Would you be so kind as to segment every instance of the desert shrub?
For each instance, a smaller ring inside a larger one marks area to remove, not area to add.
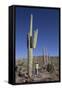
[[[23,66],[24,64],[24,62],[21,62],[17,65],[19,66]]]
[[[49,72],[53,72],[54,71],[54,67],[53,64],[48,64],[47,67],[47,71]]]

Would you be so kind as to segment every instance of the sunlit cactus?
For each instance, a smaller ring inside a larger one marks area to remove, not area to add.
[[[35,32],[34,30],[34,37],[32,32],[33,30],[32,26],[33,22],[33,15],[31,13],[30,20],[30,31],[28,33],[27,43],[28,53],[28,73],[29,77],[32,77],[32,73],[33,65],[32,67],[33,63],[33,48],[36,48],[37,40],[38,33],[38,29],[37,28]]]

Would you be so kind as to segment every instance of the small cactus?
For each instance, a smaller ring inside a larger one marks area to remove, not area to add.
[[[49,64],[48,62],[47,69],[48,72],[53,72],[54,71],[54,67],[53,64]]]

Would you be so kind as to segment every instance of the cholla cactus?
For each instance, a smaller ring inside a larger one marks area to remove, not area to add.
[[[38,32],[38,28],[35,32],[34,30],[34,38],[32,35],[32,27],[33,17],[31,13],[30,22],[30,31],[29,31],[27,40],[28,42],[27,41],[28,54],[28,73],[29,77],[32,77],[32,70],[33,58],[33,52],[32,54],[33,48],[36,48],[37,40]]]

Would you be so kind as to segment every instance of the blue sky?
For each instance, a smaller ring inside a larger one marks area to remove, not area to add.
[[[59,9],[50,9],[40,8],[42,9],[36,8],[30,8],[26,7],[28,8],[21,7],[23,8],[19,7],[16,7],[16,58],[22,58],[27,57],[27,33],[29,32],[29,28],[30,16],[32,13],[33,17],[33,31],[37,29],[35,28],[38,28],[38,38],[37,45],[36,49],[33,50],[33,55],[36,56],[43,55],[43,48],[47,48],[48,52],[49,55],[52,56],[58,56],[59,54]]]

